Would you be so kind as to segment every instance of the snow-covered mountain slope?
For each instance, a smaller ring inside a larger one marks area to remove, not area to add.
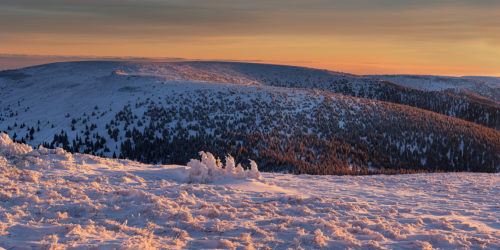
[[[478,95],[495,101],[500,103],[500,78],[492,77],[475,77],[473,76],[457,77],[424,75],[376,75],[370,77],[387,80],[407,87],[425,90],[430,90],[439,91],[452,89],[457,90],[464,89]]]
[[[469,92],[460,92],[457,96],[456,92],[444,91],[430,91],[412,87],[408,88],[391,82],[374,78],[324,70],[289,66],[245,63],[209,62],[177,62],[177,63],[129,65],[123,67],[127,71],[140,75],[156,75],[160,74],[175,79],[186,79],[244,84],[258,84],[272,86],[297,88],[316,89],[350,96],[380,100],[416,107],[458,118],[473,122],[493,128],[500,129],[500,89],[494,88],[490,85],[481,83],[473,88],[469,88]],[[470,91],[474,95],[469,95]]]
[[[211,78],[184,65],[175,71],[167,70],[179,64],[106,62],[76,62],[45,65],[9,72],[9,77],[0,77],[0,131],[5,131],[15,140],[27,142],[31,145],[59,146],[71,151],[133,159],[147,163],[157,162],[183,164],[203,150],[220,154],[231,153],[239,162],[249,158],[255,158],[263,170],[318,174],[334,174],[379,172],[430,171],[498,171],[500,159],[500,132],[472,123],[408,106],[315,90],[275,87],[250,81],[242,76],[232,75],[234,83],[227,83],[229,77],[219,72]],[[201,65],[208,68],[209,63],[192,63],[187,65]],[[214,63],[214,68],[224,70],[220,63]],[[496,119],[484,116],[498,123]]]
[[[156,62],[75,62],[73,63],[60,63],[37,66],[20,70],[0,72],[0,77],[5,81],[31,81],[42,76],[60,79],[64,78],[69,80],[84,75],[98,76],[116,70],[115,75],[135,77],[161,77],[165,82],[193,80],[198,81],[250,85],[261,85],[282,87],[316,89],[350,96],[380,100],[416,107],[473,122],[500,130],[500,103],[494,99],[489,99],[479,95],[473,91],[474,95],[470,96],[466,93],[457,94],[449,91],[431,91],[405,87],[388,81],[373,78],[323,70],[289,66],[262,64],[219,62],[168,62],[164,63]],[[496,90],[480,92],[494,93]]]
[[[159,74],[176,79],[186,79],[244,84],[258,84],[272,86],[297,88],[316,89],[350,96],[380,100],[416,107],[458,118],[473,122],[500,130],[500,114],[500,89],[491,88],[491,85],[481,83],[467,92],[447,91],[430,91],[412,87],[407,87],[383,80],[374,78],[324,70],[290,66],[246,63],[211,62],[175,62],[177,63],[128,65],[125,70],[140,75],[152,75]]]
[[[500,249],[500,174],[483,174],[467,173],[359,176],[319,176],[267,173],[246,175],[226,174],[209,183],[192,183],[190,177],[202,173],[194,170],[201,164],[214,165],[215,159],[205,155],[201,162],[191,161],[190,166],[168,165],[148,165],[126,160],[107,159],[83,154],[72,154],[60,149],[33,149],[26,145],[13,143],[7,135],[0,133],[0,244],[0,248],[10,249],[23,248],[109,248],[142,249],[152,248],[185,249],[250,249],[254,248],[297,249],[393,248],[397,249],[418,248],[426,249],[435,248],[447,249],[468,248]]]

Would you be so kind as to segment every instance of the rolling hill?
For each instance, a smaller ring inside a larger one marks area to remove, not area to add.
[[[455,77],[424,75],[375,75],[377,76],[370,76],[377,79],[381,79],[393,82],[404,86],[426,90],[442,91],[445,90],[458,90],[462,89],[470,92],[476,95],[499,102],[500,102],[500,78],[494,77],[477,77],[473,76]]]
[[[433,91],[411,88],[383,80],[328,71],[286,66],[241,63],[202,62],[148,63],[140,62],[72,62],[50,64],[9,71],[0,72],[0,128],[14,139],[35,146],[62,147],[66,150],[110,157],[126,158],[148,163],[184,164],[202,150],[211,152],[221,157],[231,153],[239,162],[249,158],[256,160],[261,170],[316,174],[345,174],[400,173],[426,171],[472,171],[497,172],[500,168],[500,153],[499,109],[495,101],[472,93],[464,94],[448,91]]]

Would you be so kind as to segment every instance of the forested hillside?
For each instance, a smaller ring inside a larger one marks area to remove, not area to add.
[[[482,85],[480,80],[476,81],[478,93],[471,92],[435,91],[407,87],[376,78],[366,77],[330,71],[289,66],[276,65],[241,63],[199,62],[177,62],[179,63],[161,64],[153,67],[149,64],[144,64],[135,68],[128,68],[129,71],[140,74],[151,74],[156,71],[169,76],[173,75],[186,79],[246,84],[258,84],[283,87],[295,88],[316,89],[351,96],[386,101],[424,109],[484,125],[491,128],[500,129],[500,103],[495,100],[500,100],[500,88],[493,88],[489,85]],[[480,92],[491,98],[477,98]]]
[[[480,125],[482,121],[494,127],[499,124],[498,109],[490,99],[451,91],[435,92],[412,89],[387,82],[319,70],[268,65],[221,63],[171,63],[75,62],[44,65],[13,71],[4,71],[0,80],[1,97],[0,128],[11,136],[14,140],[52,148],[61,147],[66,150],[110,157],[126,158],[148,163],[184,164],[202,150],[221,156],[231,153],[239,162],[255,158],[261,170],[316,174],[356,174],[449,171],[468,171],[497,172],[500,168],[500,131]],[[440,114],[447,113],[478,120],[478,124]],[[414,106],[397,104],[412,101]],[[376,99],[390,99],[394,102],[380,101]],[[430,112],[434,108],[444,112]]]

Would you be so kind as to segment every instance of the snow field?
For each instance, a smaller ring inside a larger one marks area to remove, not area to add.
[[[463,173],[380,176],[318,176],[259,173],[255,164],[251,170],[240,170],[230,156],[225,159],[226,168],[210,153],[200,153],[201,160],[192,160],[185,166],[146,165],[126,160],[115,160],[80,154],[71,154],[59,149],[32,149],[28,146],[12,142],[5,133],[0,135],[0,247],[66,248],[71,247],[89,248],[93,247],[134,249],[175,248],[201,249],[211,248],[234,249],[271,248],[275,249],[350,248],[414,248],[419,249],[500,248],[500,175]]]

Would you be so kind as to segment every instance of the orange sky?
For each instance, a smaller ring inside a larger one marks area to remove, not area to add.
[[[337,1],[317,0],[300,1],[296,0],[218,0],[206,1],[184,0],[88,0],[84,1],[68,0],[2,0],[0,7],[0,54],[15,54],[90,56],[176,57],[190,59],[217,60],[245,60],[308,66],[360,74],[399,74],[488,75],[500,76],[500,1],[482,0],[471,1],[459,0],[341,0]]]

